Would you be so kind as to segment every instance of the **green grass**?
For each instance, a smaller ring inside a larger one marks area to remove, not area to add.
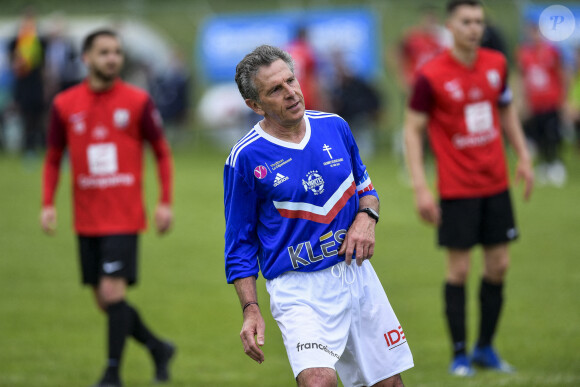
[[[580,386],[580,300],[579,228],[580,224],[580,155],[568,152],[569,184],[563,189],[542,187],[535,190],[531,203],[522,203],[520,187],[512,192],[523,237],[512,248],[512,264],[506,290],[506,305],[496,342],[501,353],[518,368],[518,373],[506,376],[482,371],[470,380],[458,380],[447,375],[450,347],[443,318],[441,297],[444,268],[444,253],[434,247],[434,231],[420,223],[414,212],[411,190],[399,181],[397,164],[387,155],[381,155],[367,163],[382,202],[382,219],[377,229],[377,247],[373,263],[404,329],[414,355],[415,367],[402,375],[407,386]],[[160,238],[151,229],[142,236],[140,256],[140,284],[128,295],[153,329],[177,343],[179,350],[173,369],[174,378],[170,386],[294,386],[293,380],[279,331],[268,310],[268,299],[263,279],[259,280],[260,299],[266,320],[266,361],[259,366],[244,355],[239,338],[242,318],[234,288],[225,283],[223,264],[223,242],[222,167],[227,153],[198,145],[178,148],[175,155],[175,225],[170,235]],[[57,199],[60,226],[55,237],[41,234],[38,224],[40,193],[40,164],[25,164],[15,156],[0,155],[0,386],[87,386],[99,377],[105,358],[105,316],[95,309],[90,290],[80,287],[75,237],[71,228],[69,173],[63,173]],[[128,387],[150,385],[152,371],[148,354],[136,344],[130,341],[123,365],[124,382]],[[481,260],[479,250],[474,255],[469,290],[469,342],[475,340],[477,320],[476,297]],[[158,196],[153,164],[148,160],[147,198],[150,209]]]

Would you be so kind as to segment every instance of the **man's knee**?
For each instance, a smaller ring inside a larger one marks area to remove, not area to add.
[[[485,259],[484,277],[493,282],[502,282],[509,268],[510,262],[507,246],[503,245],[495,247],[488,247],[484,249]]]
[[[338,384],[338,382],[335,370],[330,368],[310,368],[304,370],[300,372],[296,379],[298,387],[336,387]]]
[[[448,250],[448,257],[447,281],[454,285],[463,285],[466,281],[469,274],[470,266],[470,250]]]
[[[100,308],[104,310],[107,306],[121,301],[125,298],[126,294],[126,288],[127,284],[125,278],[109,277],[102,277],[96,290],[97,294],[97,302]]]
[[[372,387],[404,387],[400,374],[396,374],[396,375],[381,381],[373,385]]]

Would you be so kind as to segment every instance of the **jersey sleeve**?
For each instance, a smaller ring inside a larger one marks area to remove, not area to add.
[[[258,259],[259,245],[257,234],[258,210],[258,196],[234,167],[226,165],[224,169],[223,183],[224,189],[225,220],[226,224],[225,241],[225,269],[227,282],[231,285],[236,279],[253,276],[258,277],[259,269]]]
[[[374,188],[366,167],[360,157],[359,150],[348,124],[345,121],[346,131],[346,136],[349,147],[351,159],[351,163],[353,167],[353,174],[356,184],[356,188],[359,198],[369,195],[375,196],[378,200],[379,198],[378,194]]]
[[[61,117],[56,107],[53,105],[50,114],[48,131],[47,136],[47,145],[48,145],[43,168],[42,187],[42,206],[50,206],[54,205],[54,197],[59,180],[61,160],[66,146],[66,129]]]
[[[152,101],[148,99],[144,108],[141,120],[141,127],[143,138],[149,142],[154,153],[157,163],[157,171],[160,184],[160,196],[159,203],[171,204],[172,198],[172,161],[170,148],[163,133],[162,121],[159,113]]]
[[[502,86],[500,95],[498,100],[498,104],[500,107],[504,107],[508,105],[512,102],[513,98],[513,94],[510,88],[508,83],[509,71],[507,63],[504,56],[504,75],[502,79]]]
[[[409,107],[414,110],[420,112],[425,113],[429,113],[432,107],[434,102],[433,91],[428,79],[424,74],[420,74],[417,78],[412,90],[411,97],[409,101]]]

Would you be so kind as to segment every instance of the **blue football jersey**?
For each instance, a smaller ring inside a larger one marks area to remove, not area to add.
[[[305,111],[306,134],[299,144],[284,141],[267,134],[258,124],[232,148],[224,168],[224,196],[226,227],[225,238],[225,267],[228,284],[237,279],[257,275],[260,270],[266,279],[272,279],[287,271],[315,271],[325,269],[345,259],[343,255],[338,255],[338,250],[358,210],[359,198],[366,195],[378,196],[373,187],[365,166],[361,161],[357,147],[348,124],[338,115],[313,111]]]

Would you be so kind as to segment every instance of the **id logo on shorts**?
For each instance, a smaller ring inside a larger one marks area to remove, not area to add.
[[[389,350],[391,350],[405,343],[406,343],[406,338],[403,330],[401,326],[398,326],[398,329],[395,329],[391,330],[384,334],[384,337],[389,348]]]

